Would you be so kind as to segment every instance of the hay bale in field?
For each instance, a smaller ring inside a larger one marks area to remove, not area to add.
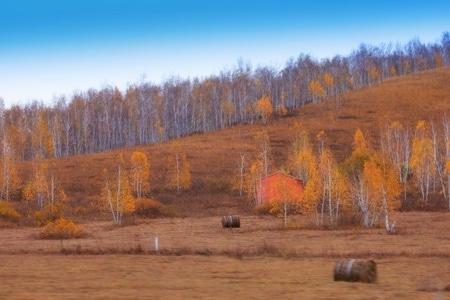
[[[336,263],[334,270],[334,280],[337,281],[361,282],[368,283],[375,283],[377,279],[377,269],[376,264],[373,260],[352,259],[350,260],[341,260]]]
[[[240,226],[240,221],[239,216],[233,216],[229,215],[231,216],[223,216],[222,221],[222,227],[225,228],[239,228]]]

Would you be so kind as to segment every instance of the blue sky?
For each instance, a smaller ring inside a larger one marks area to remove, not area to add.
[[[239,59],[251,62],[254,67],[261,65],[281,68],[290,57],[297,58],[300,53],[309,54],[319,59],[339,54],[347,56],[362,43],[377,45],[384,43],[404,43],[416,37],[423,42],[433,42],[440,39],[443,31],[450,31],[450,1],[445,0],[414,1],[391,0],[367,1],[354,0],[342,1],[335,0],[295,1],[196,0],[188,1],[164,0],[29,0],[1,0],[0,5],[0,96],[8,107],[14,104],[25,104],[35,99],[51,104],[53,99],[62,95],[70,96],[76,91],[85,91],[90,88],[98,89],[109,84],[125,90],[127,86],[143,79],[158,84],[172,76],[179,76],[183,78],[204,77],[234,67]]]

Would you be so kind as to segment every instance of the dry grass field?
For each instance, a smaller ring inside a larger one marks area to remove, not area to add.
[[[369,229],[349,226],[331,230],[317,230],[308,216],[293,216],[289,218],[289,229],[281,229],[282,221],[274,217],[251,214],[243,199],[230,190],[231,180],[236,171],[240,153],[244,151],[249,158],[255,153],[254,136],[261,130],[268,130],[272,150],[274,171],[284,168],[292,134],[289,128],[300,121],[313,137],[322,130],[327,131],[327,143],[340,163],[350,155],[354,131],[361,128],[371,144],[377,148],[381,126],[387,122],[397,120],[411,126],[421,119],[439,119],[450,111],[450,68],[442,68],[408,76],[390,79],[378,85],[341,95],[342,108],[335,109],[333,99],[317,104],[304,106],[290,116],[263,124],[241,124],[225,130],[188,136],[179,140],[190,162],[193,184],[191,190],[178,196],[167,188],[167,159],[171,142],[120,149],[101,153],[63,158],[55,161],[58,186],[64,189],[68,197],[68,205],[74,212],[68,216],[83,226],[84,238],[69,240],[43,240],[39,238],[41,228],[33,227],[0,228],[0,299],[197,299],[406,299],[450,299],[450,223],[450,212],[397,212],[390,217],[397,222],[397,234],[387,235],[383,227]],[[129,161],[134,150],[148,154],[151,166],[151,197],[172,207],[174,217],[138,221],[134,226],[115,227],[108,217],[89,210],[91,203],[98,201],[103,182],[102,169],[115,170],[119,152]],[[338,259],[373,259],[378,265],[378,280],[376,284],[333,282],[333,268]],[[241,217],[241,228],[221,229],[221,216],[238,213]],[[23,176],[32,170],[31,163],[22,163],[20,172]],[[159,249],[155,251],[154,237],[158,237]]]
[[[359,227],[334,230],[318,230],[312,228],[310,219],[299,216],[290,218],[291,229],[281,229],[281,220],[274,217],[241,216],[241,228],[222,229],[220,217],[158,219],[141,222],[136,226],[118,227],[112,226],[110,222],[90,222],[83,224],[85,237],[77,240],[52,241],[39,239],[39,228],[20,228],[4,229],[0,231],[0,299],[82,299],[112,299],[135,298],[168,299],[227,299],[234,298],[267,299],[279,298],[296,299],[450,299],[450,270],[450,213],[398,212],[393,217],[398,223],[398,234],[386,235],[383,228],[367,229]],[[377,263],[378,281],[374,284],[339,282],[333,281],[333,267],[338,260],[354,258],[372,259]],[[159,252],[155,251],[154,239],[158,236]]]

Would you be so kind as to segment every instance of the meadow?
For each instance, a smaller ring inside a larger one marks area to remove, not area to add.
[[[46,298],[71,299],[89,298],[96,299],[148,298],[155,299],[229,299],[234,297],[256,299],[286,298],[331,299],[445,299],[450,297],[450,250],[449,213],[406,212],[392,215],[398,224],[396,234],[388,235],[383,228],[366,229],[358,226],[329,230],[319,230],[314,228],[311,217],[291,216],[288,229],[283,229],[279,218],[268,216],[241,215],[241,228],[222,229],[220,217],[186,218],[167,218],[142,221],[133,226],[122,227],[114,226],[109,222],[89,222],[82,224],[85,234],[84,238],[69,240],[39,240],[39,228],[13,228],[0,230],[0,257],[2,264],[0,275],[0,299]],[[333,269],[338,259],[372,259],[377,265],[379,280],[374,284],[333,281]],[[158,237],[158,252],[155,248],[155,237]]]

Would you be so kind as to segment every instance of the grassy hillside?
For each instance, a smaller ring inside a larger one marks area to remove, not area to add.
[[[267,126],[261,123],[238,125],[228,129],[204,134],[195,134],[178,140],[186,152],[191,168],[193,183],[192,190],[178,197],[167,191],[167,160],[171,141],[150,145],[126,148],[102,153],[62,158],[56,161],[57,181],[71,199],[76,201],[80,205],[85,205],[99,196],[103,183],[102,170],[115,170],[120,152],[128,163],[134,150],[146,153],[150,160],[152,195],[157,199],[166,203],[183,204],[179,212],[186,213],[190,210],[202,215],[209,212],[226,213],[239,209],[241,200],[230,192],[230,182],[237,169],[240,154],[243,150],[249,159],[255,152],[254,137],[259,130],[266,130],[270,136],[274,170],[282,168],[285,163],[291,139],[290,126],[300,121],[313,137],[322,130],[326,131],[328,138],[327,143],[339,161],[344,160],[351,152],[351,145],[355,129],[361,128],[372,145],[377,148],[380,128],[386,121],[398,120],[407,125],[413,125],[420,119],[440,118],[444,113],[450,113],[450,68],[443,68],[406,76],[394,78],[377,85],[348,93],[340,96],[342,107],[336,110],[334,98],[321,103],[305,105],[291,116],[276,120],[271,120]],[[26,174],[31,168],[31,163],[24,163],[21,172]]]

